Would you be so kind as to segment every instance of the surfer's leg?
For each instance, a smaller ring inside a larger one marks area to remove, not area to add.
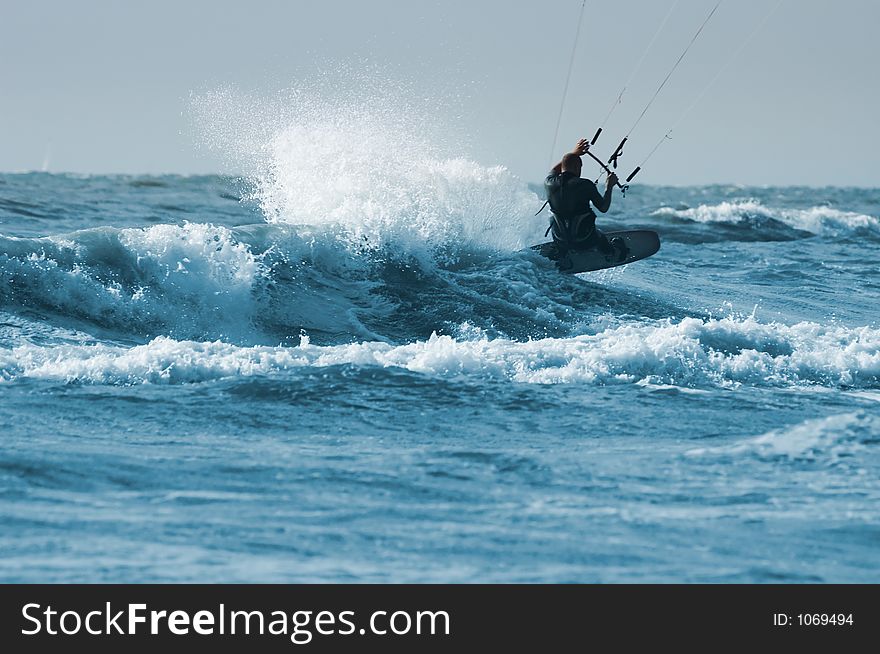
[[[591,246],[607,256],[615,253],[615,249],[606,236],[599,230],[595,229],[591,238]]]
[[[625,260],[629,254],[629,250],[626,244],[622,238],[616,237],[610,240],[599,230],[595,230],[594,235],[595,243],[594,247],[607,257],[614,257],[617,262]]]
[[[628,258],[630,252],[629,248],[623,238],[615,237],[610,240],[610,243],[614,250],[618,262],[622,262]]]

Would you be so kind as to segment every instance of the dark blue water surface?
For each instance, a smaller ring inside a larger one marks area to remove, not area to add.
[[[634,187],[599,223],[607,229],[646,228],[659,231],[664,246],[654,258],[622,268],[572,278],[523,248],[541,240],[547,219],[531,216],[541,203],[533,189],[500,169],[455,161],[437,163],[426,179],[338,185],[320,196],[276,175],[270,186],[225,177],[0,175],[0,580],[10,581],[775,582],[880,582],[880,191],[863,189]]]

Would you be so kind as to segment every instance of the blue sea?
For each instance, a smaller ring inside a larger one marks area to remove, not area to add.
[[[0,582],[880,582],[880,189],[635,186],[598,220],[602,229],[655,229],[663,241],[656,257],[613,270],[567,277],[526,247],[544,240],[541,190],[503,169],[460,159],[370,161],[372,149],[340,163],[364,174],[317,175],[281,142],[275,146],[292,164],[269,166],[262,177],[0,174]]]

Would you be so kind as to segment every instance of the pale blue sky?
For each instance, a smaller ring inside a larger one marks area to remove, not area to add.
[[[165,1],[138,3],[87,0],[66,2],[0,0],[0,171],[41,169],[50,143],[49,170],[84,172],[210,172],[221,170],[221,161],[198,147],[189,111],[189,94],[225,85],[268,95],[327,69],[375,70],[427,93],[456,93],[456,112],[425,116],[434,131],[449,123],[450,133],[466,134],[460,153],[485,164],[502,164],[532,182],[544,175],[581,0],[545,0],[525,3],[495,0],[283,2]],[[880,186],[880,129],[877,125],[880,3],[875,0],[786,0],[647,166],[639,181],[676,184],[729,183]],[[587,0],[587,14],[561,131],[559,155],[579,136],[592,134],[674,0],[623,0],[603,3]],[[776,0],[726,0],[633,136],[624,168],[635,166],[696,97]],[[715,1],[681,0],[609,125],[599,150],[602,154],[628,129]]]

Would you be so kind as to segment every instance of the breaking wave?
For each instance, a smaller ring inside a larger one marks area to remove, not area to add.
[[[135,348],[106,345],[19,346],[0,352],[0,376],[7,380],[26,377],[99,384],[188,383],[231,377],[281,374],[304,367],[363,366],[403,370],[431,376],[488,378],[533,384],[577,383],[605,385],[643,383],[669,384],[687,387],[733,387],[741,385],[784,387],[813,386],[860,388],[880,388],[880,330],[868,328],[854,329],[805,323],[788,326],[732,318],[703,320],[688,318],[677,322],[669,320],[611,326],[594,334],[523,341],[487,338],[474,329],[463,329],[458,338],[435,335],[426,340],[396,346],[376,341],[329,346],[314,345],[304,335],[298,347],[243,347],[227,343],[179,341],[163,336]]]
[[[788,428],[778,429],[733,445],[710,448],[698,448],[685,453],[690,457],[738,457],[749,455],[766,460],[778,460],[823,463],[833,465],[849,460],[868,446],[880,444],[880,418],[862,411],[806,421]],[[857,458],[853,464],[860,464]]]
[[[651,215],[707,225],[726,225],[738,228],[740,238],[736,239],[736,234],[724,233],[737,240],[747,239],[751,230],[755,240],[785,240],[815,235],[857,236],[861,235],[880,236],[880,219],[874,216],[850,211],[844,211],[826,206],[815,206],[803,209],[768,207],[756,200],[734,200],[711,204],[704,204],[691,208],[662,207],[654,211]]]
[[[262,265],[245,244],[236,241],[228,228],[204,224],[187,223],[182,226],[164,225],[134,229],[96,228],[62,236],[33,239],[0,237],[0,270],[7,282],[0,287],[0,302],[34,310],[46,311],[63,317],[91,321],[101,326],[118,328],[122,334],[134,336],[155,333],[239,336],[246,327],[241,320],[242,315],[250,315],[253,302],[252,287]]]

